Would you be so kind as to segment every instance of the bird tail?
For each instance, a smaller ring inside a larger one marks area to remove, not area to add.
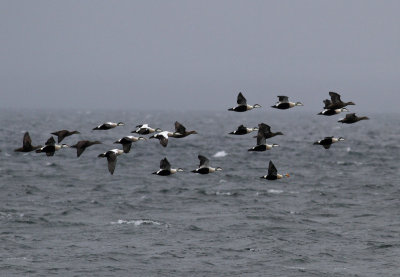
[[[229,108],[228,111],[234,111],[234,109],[233,108]]]
[[[105,153],[101,153],[103,154],[99,154],[98,157],[105,157]]]

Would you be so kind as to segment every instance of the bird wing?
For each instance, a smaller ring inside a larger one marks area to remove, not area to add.
[[[126,143],[122,145],[123,147],[123,149],[124,153],[128,153],[130,151],[132,144],[132,142],[128,143]]]
[[[260,129],[259,128],[257,135],[257,145],[261,145],[266,144],[266,140],[265,133]]]
[[[45,145],[54,145],[56,143],[53,137],[52,136],[46,141]]]
[[[356,113],[348,113],[350,114],[346,114],[345,118],[348,119],[352,119],[353,120],[357,118],[355,114]]]
[[[58,143],[60,143],[67,135],[67,133],[70,133],[66,130],[63,130],[59,131],[51,133],[52,134],[57,136],[58,138]]]
[[[342,102],[340,98],[340,95],[338,93],[334,92],[329,92],[329,94],[331,97],[332,104],[333,103],[340,103]]]
[[[322,146],[326,149],[329,149],[331,145],[332,144],[325,144]]]
[[[201,155],[198,155],[198,158],[200,161],[199,167],[207,167],[209,163],[209,160],[205,157]]]
[[[76,148],[77,150],[77,157],[81,157],[80,156],[84,151],[86,148],[86,146],[81,145],[83,144],[79,145],[79,142]]]
[[[236,131],[239,132],[247,132],[247,128],[243,125],[240,125],[237,129]]]
[[[23,148],[30,148],[32,147],[31,142],[32,144],[31,139],[29,133],[30,132],[25,132],[23,139]]]
[[[328,107],[332,104],[331,100],[326,99],[324,100],[323,101],[324,105],[324,109],[328,109]]]
[[[282,102],[287,103],[288,101],[288,97],[286,96],[278,96],[279,102]]]
[[[268,125],[264,123],[261,123],[257,126],[260,128],[258,129],[265,133],[270,133],[271,131],[270,129],[272,128]]]
[[[111,154],[110,152],[108,156],[107,157],[108,165],[108,169],[111,174],[115,173],[114,172],[117,160],[117,156],[113,151]]]
[[[171,168],[171,166],[168,160],[166,159],[168,158],[165,158],[161,160],[160,163],[160,169],[165,170],[170,170]]]
[[[246,99],[240,91],[237,97],[237,104],[241,105],[245,105],[247,104],[247,100]]]
[[[268,176],[277,176],[277,170],[275,166],[271,160],[269,163],[268,172]]]
[[[160,140],[160,144],[164,147],[166,147],[168,143],[168,136],[167,132],[164,133],[163,131],[161,134],[160,132],[157,136],[157,138]]]
[[[186,129],[183,125],[176,121],[175,124],[175,130],[177,133],[184,134],[186,133]]]

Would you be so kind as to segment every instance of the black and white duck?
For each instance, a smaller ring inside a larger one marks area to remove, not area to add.
[[[270,161],[269,164],[268,170],[268,174],[261,177],[261,178],[269,180],[275,180],[283,178],[284,176],[286,177],[290,177],[290,176],[287,172],[285,175],[281,174],[278,173],[276,168],[272,161]]]
[[[193,173],[206,174],[212,173],[217,171],[221,171],[223,169],[219,167],[214,168],[209,166],[209,160],[205,157],[201,155],[198,155],[198,159],[200,160],[200,163],[198,168],[194,170],[192,170]]]
[[[136,142],[140,140],[147,140],[143,137],[127,136],[124,137],[114,142],[115,143],[121,144],[123,147],[124,154],[125,153],[129,153],[133,142]]]
[[[261,105],[257,104],[251,105],[247,104],[247,100],[246,99],[240,91],[237,97],[237,102],[238,106],[231,108],[227,109],[230,111],[241,112],[243,112],[251,110],[255,108],[261,108]]]
[[[162,176],[167,176],[173,174],[174,174],[177,172],[183,172],[183,169],[181,168],[175,168],[177,169],[172,168],[169,162],[166,157],[160,161],[160,169],[157,171],[152,173],[154,174]]]
[[[117,149],[112,149],[97,156],[102,158],[106,157],[107,158],[108,166],[108,170],[112,176],[115,170],[117,160],[117,156],[123,154],[123,150]]]
[[[319,140],[313,143],[315,145],[322,145],[325,149],[329,149],[332,144],[340,141],[344,141],[344,138],[341,137],[337,138],[336,138],[332,136],[328,137],[323,138],[325,139]]]
[[[270,107],[272,107],[278,109],[283,109],[281,110],[292,108],[296,106],[305,106],[300,102],[291,102],[288,100],[288,96],[277,96],[278,98],[278,102],[274,105]]]

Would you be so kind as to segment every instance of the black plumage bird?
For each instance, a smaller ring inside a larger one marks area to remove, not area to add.
[[[83,152],[84,152],[86,148],[96,144],[101,144],[101,142],[99,141],[95,141],[81,140],[83,141],[78,141],[76,144],[71,146],[71,148],[76,148],[77,150],[77,157],[80,157]]]
[[[154,174],[162,176],[167,176],[173,174],[174,174],[177,172],[181,172],[184,170],[181,168],[176,168],[178,169],[171,168],[171,166],[169,162],[166,157],[160,161],[160,169],[157,171],[152,173]]]
[[[60,143],[65,137],[70,136],[74,134],[80,134],[80,132],[75,130],[76,131],[61,130],[59,131],[57,131],[50,134],[52,134],[58,137],[58,141],[56,142]]]
[[[212,173],[217,171],[221,171],[223,169],[219,167],[214,168],[209,166],[209,161],[205,156],[199,155],[198,154],[198,158],[200,162],[198,169],[192,170],[193,173],[206,174]]]
[[[363,116],[359,117],[354,114],[356,113],[349,113],[351,114],[346,114],[345,118],[340,119],[338,122],[349,124],[355,123],[362,120],[369,120],[369,118],[365,116]]]
[[[284,175],[278,173],[276,168],[272,161],[270,161],[269,164],[268,171],[267,175],[260,177],[261,178],[269,180],[275,180],[283,178],[284,176],[286,177],[290,177],[288,173]]]
[[[16,152],[29,152],[33,151],[42,147],[42,145],[34,146],[33,147],[31,139],[29,133],[30,132],[25,132],[25,133],[23,137],[23,146],[14,150]]]
[[[325,101],[324,99],[325,109],[332,109],[330,110],[340,109],[345,107],[348,105],[355,105],[355,103],[350,101],[351,102],[344,102],[341,100],[341,96],[338,93],[334,92],[329,92],[330,98],[331,96],[331,101],[328,100],[330,102],[325,102],[326,100]]]
[[[230,111],[241,112],[243,112],[254,109],[255,108],[261,108],[261,105],[257,104],[252,105],[248,105],[246,99],[240,91],[237,97],[237,102],[238,106],[231,108],[227,109]]]
[[[229,134],[238,135],[244,135],[250,133],[254,131],[258,131],[259,128],[258,127],[248,128],[243,125],[241,125],[234,131],[229,133]]]

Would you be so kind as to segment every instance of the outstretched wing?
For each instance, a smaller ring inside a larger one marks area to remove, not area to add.
[[[328,107],[332,104],[331,100],[326,99],[324,100],[323,101],[324,105],[324,109],[328,109]]]
[[[123,149],[124,153],[129,153],[132,145],[132,142],[128,143],[123,144]]]
[[[113,174],[116,166],[117,156],[115,153],[110,153],[107,157],[108,165],[108,169],[111,174]]]
[[[247,100],[246,99],[240,91],[237,97],[237,104],[241,105],[245,105],[247,104]]]
[[[52,136],[46,141],[45,145],[54,145],[56,143],[53,137]]]
[[[160,169],[165,170],[170,170],[171,168],[171,166],[168,160],[166,159],[168,158],[165,158],[161,160],[160,163]]]
[[[258,130],[257,139],[257,145],[261,145],[266,144],[266,137],[264,132],[262,132],[264,131],[260,129]]]
[[[247,128],[243,125],[241,125],[237,128],[236,132],[242,133],[243,132],[247,132]]]
[[[357,115],[356,117],[355,113],[349,113],[347,114],[346,114],[345,118],[348,119],[354,120],[357,119]]]
[[[329,92],[329,94],[331,97],[332,104],[333,103],[340,103],[342,102],[340,98],[340,95],[338,93],[334,92]]]
[[[332,144],[326,144],[322,146],[326,149],[329,149],[331,145]]]
[[[286,96],[278,96],[279,102],[287,103],[288,101],[288,97]]]
[[[270,131],[271,127],[269,125],[262,123],[261,123],[258,125],[259,129],[259,133],[260,131],[266,136],[268,136],[266,135],[271,133],[271,129]]]
[[[182,134],[182,135],[186,133],[186,129],[183,125],[176,121],[175,124],[175,131],[178,133]]]
[[[209,163],[209,160],[205,157],[201,155],[198,155],[198,158],[200,161],[199,167],[207,167]]]
[[[268,172],[268,176],[277,176],[277,170],[275,166],[271,160],[269,163]]]
[[[25,132],[23,139],[23,148],[30,148],[32,147],[31,143],[31,139],[29,133],[30,132]]]

